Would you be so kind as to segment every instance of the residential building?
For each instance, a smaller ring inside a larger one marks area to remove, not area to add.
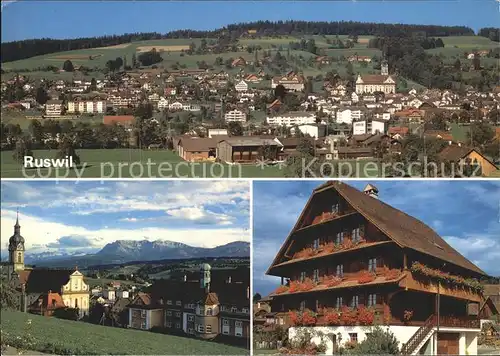
[[[216,160],[216,153],[217,139],[215,138],[184,137],[181,137],[177,142],[177,147],[178,155],[183,159],[190,162],[210,160]]]
[[[248,84],[243,80],[242,80],[235,85],[235,90],[238,92],[244,92],[248,91]]]
[[[280,126],[284,125],[288,127],[297,125],[310,124],[316,124],[316,114],[313,112],[287,112],[287,113],[268,116],[266,119],[268,124],[275,126]]]
[[[273,89],[282,84],[285,89],[293,91],[300,91],[304,90],[305,84],[305,80],[303,76],[296,74],[292,72],[284,76],[273,77],[271,83],[271,88]]]
[[[465,165],[478,166],[480,167],[478,172],[483,176],[487,177],[496,174],[499,170],[496,165],[492,162],[486,157],[474,148],[459,145],[451,144],[443,149],[438,155],[441,160],[447,162],[454,163],[457,165],[464,167]],[[456,167],[457,172],[459,167]]]
[[[169,104],[168,100],[164,97],[161,97],[157,103],[157,106],[159,110],[163,110],[169,108]]]
[[[378,189],[370,184],[360,191],[342,182],[330,181],[315,189],[292,230],[267,271],[268,275],[281,277],[282,285],[272,293],[271,312],[284,319],[289,327],[289,338],[294,339],[300,327],[313,333],[312,343],[326,342],[326,354],[334,354],[340,346],[365,340],[371,324],[385,325],[397,338],[403,355],[428,354],[477,354],[477,339],[480,331],[478,311],[484,300],[478,280],[487,274],[455,250],[429,226],[409,215],[379,200]],[[307,326],[301,326],[301,318],[307,314]],[[450,283],[443,283],[439,276],[446,276]]]
[[[98,97],[91,99],[87,99],[80,97],[75,97],[67,102],[67,113],[83,113],[98,114],[106,112],[107,104],[106,100]]]
[[[347,108],[340,108],[336,113],[336,122],[339,123],[352,124],[353,121],[362,119],[364,117],[366,110],[365,108],[355,107],[351,107]]]
[[[64,108],[63,101],[61,100],[48,100],[45,105],[45,116],[50,117],[58,117],[62,115],[63,113]]]
[[[235,110],[228,111],[224,116],[226,122],[246,122],[247,118],[247,115],[243,111],[235,109]]]
[[[129,327],[139,329],[148,330],[156,326],[168,329],[173,333],[191,335],[204,339],[213,339],[222,335],[236,339],[249,340],[250,334],[250,299],[249,276],[248,268],[219,271],[212,271],[210,264],[202,263],[199,269],[199,275],[195,277],[186,275],[180,280],[158,280],[149,288],[148,293],[140,293],[128,307],[129,311]]]
[[[386,129],[385,128],[385,122],[381,120],[373,120],[362,120],[353,122],[352,127],[353,125],[353,135],[375,134],[380,133],[385,133]]]
[[[232,164],[235,163],[253,163],[260,159],[265,155],[265,158],[269,160],[273,160],[277,159],[281,144],[276,140],[251,136],[247,137],[232,137],[224,139],[217,143],[217,148],[216,153],[217,159],[223,162]],[[263,151],[267,149],[267,153]]]
[[[303,133],[304,135],[308,135],[314,138],[324,137],[326,132],[326,127],[325,125],[315,124],[305,124],[303,125],[299,125],[298,127],[299,131]]]

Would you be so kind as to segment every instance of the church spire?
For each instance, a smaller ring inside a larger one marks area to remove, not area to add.
[[[20,227],[19,222],[19,208],[17,208],[16,224],[15,225],[16,227]]]

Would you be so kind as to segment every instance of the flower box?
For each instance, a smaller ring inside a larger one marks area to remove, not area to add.
[[[363,284],[371,282],[375,280],[376,278],[376,274],[368,271],[361,271],[358,276],[357,278],[357,282],[360,284]]]
[[[274,293],[277,294],[282,294],[289,291],[289,287],[282,285],[280,285],[275,291]]]

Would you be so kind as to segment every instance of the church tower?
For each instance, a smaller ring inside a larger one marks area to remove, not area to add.
[[[19,218],[19,214],[17,213],[16,223],[14,226],[14,235],[10,237],[8,251],[9,249],[9,263],[11,268],[11,272],[16,272],[25,269],[24,261],[25,245],[25,241],[20,232]]]
[[[200,287],[204,289],[208,293],[209,291],[211,279],[211,266],[206,263],[202,263],[200,267]]]
[[[384,59],[381,63],[381,75],[389,75],[389,68],[388,61]]]

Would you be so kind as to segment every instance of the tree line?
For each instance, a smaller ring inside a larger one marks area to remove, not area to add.
[[[178,30],[163,34],[155,32],[139,33],[128,33],[120,35],[64,39],[57,39],[43,38],[1,43],[1,63],[8,62],[52,53],[110,46],[139,41],[163,39],[217,38],[224,37],[237,38],[251,30],[257,30],[256,36],[307,35],[368,35],[383,36],[391,34],[396,35],[405,35],[415,32],[424,32],[430,37],[449,36],[474,35],[474,31],[470,28],[465,26],[410,25],[402,24],[367,23],[347,21],[327,22],[292,21],[260,21],[254,22],[234,24],[219,29],[203,31],[185,30]]]

